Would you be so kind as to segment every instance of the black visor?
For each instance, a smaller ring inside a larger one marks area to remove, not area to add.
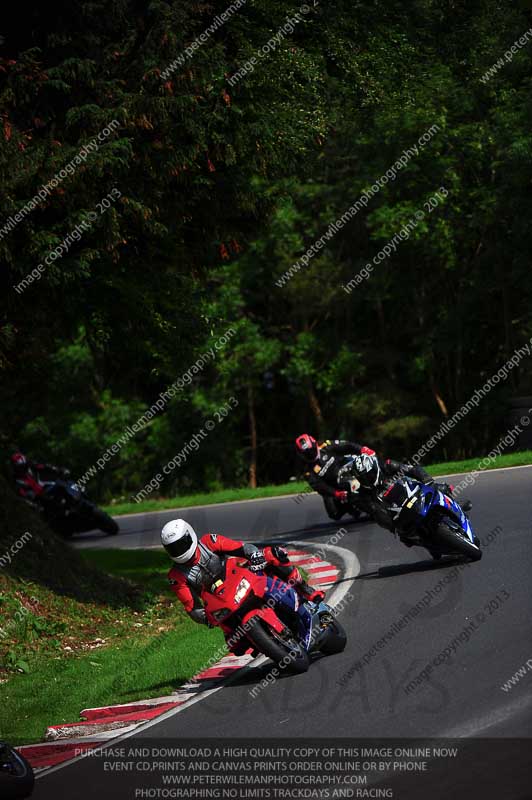
[[[318,449],[316,443],[309,448],[305,450],[301,450],[299,451],[302,457],[306,462],[311,462],[317,459]]]
[[[165,545],[165,548],[170,557],[175,558],[182,556],[188,549],[192,546],[193,542],[191,535],[188,532],[177,541]]]

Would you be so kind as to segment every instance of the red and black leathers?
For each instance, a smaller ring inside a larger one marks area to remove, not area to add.
[[[248,558],[259,549],[254,545],[245,543],[212,533],[205,535],[199,539],[195,555],[191,561],[185,564],[174,564],[168,574],[172,590],[182,603],[185,609],[194,621],[205,622],[205,614],[200,598],[202,586],[212,585],[223,573],[223,555],[229,555],[244,558]]]
[[[65,477],[68,473],[68,471],[50,464],[37,462],[26,459],[24,464],[18,464],[13,461],[13,474],[16,490],[19,495],[28,500],[32,500],[41,499],[47,484],[55,479]]]

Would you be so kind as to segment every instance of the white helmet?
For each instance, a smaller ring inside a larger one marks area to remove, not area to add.
[[[182,564],[191,560],[195,553],[198,542],[197,536],[193,528],[184,519],[174,519],[165,524],[161,532],[161,541],[169,556],[174,562]]]

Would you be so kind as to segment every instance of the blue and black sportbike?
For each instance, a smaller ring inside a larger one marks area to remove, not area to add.
[[[460,555],[477,562],[482,556],[479,539],[474,534],[468,518],[456,500],[441,490],[438,485],[426,485],[410,478],[403,478],[393,483],[380,497],[380,501],[392,519],[394,528],[405,544],[424,546],[436,560],[445,555]]]

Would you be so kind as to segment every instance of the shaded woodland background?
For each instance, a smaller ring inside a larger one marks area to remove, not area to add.
[[[228,6],[227,2],[96,0],[89,2],[19,3],[3,29],[0,64],[0,227],[114,118],[121,124],[96,151],[14,230],[0,235],[1,304],[0,313],[0,447],[5,458],[14,446],[82,473],[231,325],[237,333],[212,364],[98,474],[89,487],[104,499],[137,492],[231,395],[240,403],[164,486],[165,493],[284,481],[295,472],[292,440],[299,432],[352,437],[399,458],[413,452],[531,337],[532,40],[486,82],[480,78],[532,25],[531,4],[488,0],[334,1],[320,4],[244,79],[231,88],[227,80],[299,9],[274,0],[251,0],[165,81],[160,74]],[[504,431],[509,398],[532,393],[532,361],[526,358],[438,447],[435,460],[484,454]],[[441,130],[316,257],[281,289],[274,283],[432,124]],[[445,201],[350,296],[341,289],[442,185],[449,193]],[[122,195],[85,236],[20,295],[12,289],[115,188]]]

